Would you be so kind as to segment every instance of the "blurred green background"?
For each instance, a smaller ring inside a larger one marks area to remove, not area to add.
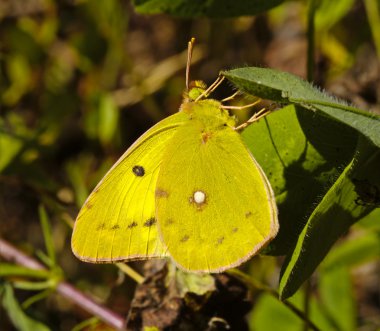
[[[293,73],[306,79],[307,32],[307,4],[303,1],[289,1],[263,14],[229,19],[179,19],[167,15],[145,16],[136,13],[128,0],[27,0],[12,0],[0,2],[0,236],[31,254],[45,247],[39,219],[38,206],[45,206],[51,223],[53,239],[59,266],[64,270],[65,278],[84,291],[89,291],[116,312],[125,315],[132,299],[135,283],[111,265],[87,265],[76,260],[70,250],[71,227],[81,205],[105,172],[134,140],[153,124],[178,110],[185,85],[186,48],[191,37],[197,37],[190,77],[211,83],[221,70],[248,65],[266,66]],[[375,23],[369,23],[367,13],[370,1],[322,1],[316,17],[316,57],[315,83],[362,108],[380,113],[380,48],[376,53]],[[350,273],[346,270],[322,278],[327,302],[348,294],[348,301],[341,304],[347,308],[334,313],[334,303],[326,308],[333,320],[340,314],[352,314],[330,324],[337,330],[375,330],[380,327],[380,305],[378,249],[379,240],[372,239],[377,252],[371,261]],[[35,303],[26,310],[28,314],[50,326],[52,330],[70,330],[89,315],[52,293],[47,299]],[[280,309],[287,309],[270,297],[255,297],[251,325],[254,330],[276,330],[276,321],[267,314],[274,310],[289,323],[289,330],[301,330],[296,317]],[[247,271],[265,283],[277,286],[279,263],[276,258],[256,258],[245,267]],[[0,329],[13,330],[3,308],[0,312]],[[326,297],[336,285],[335,280],[343,282],[341,293],[329,301]],[[234,91],[225,83],[216,93],[216,97],[227,97]],[[35,293],[30,291],[16,291],[20,303]],[[354,238],[365,231],[359,224],[357,231],[350,235]],[[140,270],[141,263],[134,266]]]

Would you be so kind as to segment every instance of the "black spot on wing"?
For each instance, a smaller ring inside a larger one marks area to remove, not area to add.
[[[238,230],[238,228],[236,227],[232,229],[232,233],[236,233]]]
[[[126,227],[129,229],[131,229],[139,225],[134,221],[133,221]]]
[[[151,218],[149,218],[144,224],[144,226],[149,227],[150,227],[156,223],[156,219],[153,217]]]
[[[96,229],[97,231],[104,230],[106,226],[105,223],[100,223],[97,227]]]
[[[245,217],[248,218],[252,216],[252,212],[251,211],[247,211],[245,214]]]
[[[138,165],[135,165],[132,169],[133,172],[136,176],[141,177],[145,175],[145,170],[142,166]]]
[[[217,246],[222,244],[224,240],[224,237],[223,236],[217,239],[217,241],[216,246],[217,244]]]
[[[111,229],[112,230],[116,230],[120,228],[121,227],[117,224],[116,224],[112,226]]]
[[[187,235],[183,236],[180,240],[180,242],[187,242],[188,241],[190,237]]]

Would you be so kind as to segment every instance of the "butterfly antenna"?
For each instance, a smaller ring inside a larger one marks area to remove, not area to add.
[[[195,42],[195,38],[193,36],[190,41],[188,43],[187,63],[186,68],[186,89],[188,93],[189,91],[190,68],[192,56],[193,50],[193,46]]]

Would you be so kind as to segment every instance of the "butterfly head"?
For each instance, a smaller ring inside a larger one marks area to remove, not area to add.
[[[198,80],[190,82],[188,90],[187,89],[184,93],[183,99],[184,97],[184,102],[192,102],[194,101],[206,91],[207,87],[207,86],[204,82],[200,80]]]

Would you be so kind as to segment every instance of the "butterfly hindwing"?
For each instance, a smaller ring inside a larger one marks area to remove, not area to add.
[[[158,237],[155,213],[155,186],[164,150],[178,128],[186,117],[183,113],[178,113],[163,120],[149,130],[132,145],[109,171],[87,199],[76,220],[72,238],[72,249],[77,257],[88,262],[107,262],[125,260],[140,259],[165,256],[166,252]]]
[[[195,119],[178,129],[165,152],[157,182],[156,197],[156,214],[158,221],[159,233],[170,255],[181,268],[197,272],[219,272],[240,264],[245,261],[276,235],[278,229],[277,216],[273,193],[263,172],[243,143],[238,133],[226,125],[214,130],[205,131],[203,125]]]

